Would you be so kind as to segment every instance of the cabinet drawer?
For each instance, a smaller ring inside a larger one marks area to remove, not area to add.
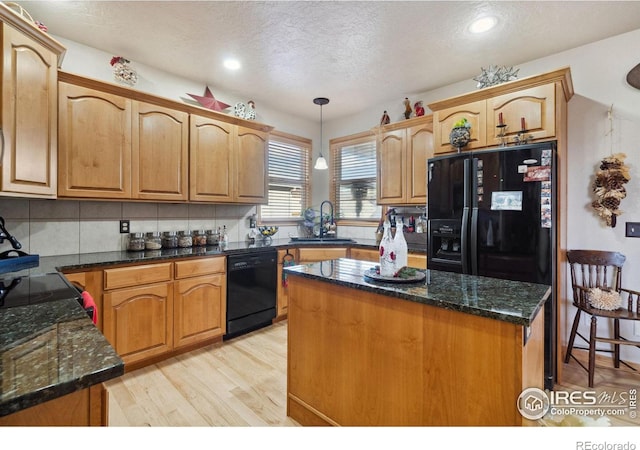
[[[366,249],[358,248],[350,248],[350,258],[358,260],[373,262],[379,262],[380,259],[379,254],[379,250]]]
[[[110,269],[104,270],[104,289],[106,290],[159,282],[167,281],[171,280],[171,262],[166,263],[143,265]]]
[[[301,263],[308,262],[315,262],[334,259],[346,257],[347,253],[347,248],[298,248],[299,260]]]
[[[226,261],[226,257],[215,257],[211,258],[207,258],[194,260],[181,261],[175,262],[175,278],[178,279],[208,274],[219,273],[224,273],[226,269],[225,265]]]

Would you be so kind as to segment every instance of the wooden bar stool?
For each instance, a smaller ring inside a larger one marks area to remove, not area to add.
[[[614,368],[619,368],[621,363],[633,370],[637,370],[620,359],[620,345],[631,345],[640,348],[640,341],[626,339],[620,335],[620,320],[640,321],[640,292],[622,288],[622,267],[626,259],[624,255],[618,252],[590,250],[568,250],[567,257],[571,271],[571,278],[573,294],[573,305],[577,308],[565,356],[565,364],[573,357],[588,373],[588,387],[594,387],[595,354],[596,351],[613,353]],[[589,358],[587,368],[572,354],[576,335],[588,343]],[[613,325],[613,331],[612,336],[597,336],[598,318],[612,319]],[[590,334],[588,339],[578,332],[579,320],[582,312],[591,315]],[[596,348],[597,341],[612,344],[612,349]],[[618,308],[614,303],[619,299],[620,303]]]

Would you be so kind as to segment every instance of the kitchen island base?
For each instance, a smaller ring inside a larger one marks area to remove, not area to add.
[[[520,415],[516,401],[524,388],[532,387],[543,388],[543,311],[539,312],[529,326],[489,318],[308,278],[289,272],[288,374],[287,415],[303,425],[379,426],[514,426],[535,424]]]

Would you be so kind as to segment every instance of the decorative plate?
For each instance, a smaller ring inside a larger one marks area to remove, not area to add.
[[[364,277],[371,280],[384,282],[395,283],[416,283],[425,280],[426,276],[424,272],[417,270],[413,276],[408,277],[404,278],[398,277],[393,277],[383,276],[376,272],[376,268],[372,268],[364,272]]]

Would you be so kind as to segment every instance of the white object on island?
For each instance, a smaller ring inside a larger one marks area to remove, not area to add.
[[[395,269],[394,273],[397,273],[399,270],[408,265],[408,249],[406,240],[404,236],[403,230],[404,226],[404,222],[402,218],[398,216],[396,219],[396,230],[394,238],[394,245],[396,253],[395,265]]]
[[[389,220],[385,220],[383,224],[383,236],[381,240],[379,248],[380,262],[380,275],[387,277],[392,277],[396,271],[395,268],[394,259],[397,257],[395,253],[394,242],[391,235],[391,226]]]

